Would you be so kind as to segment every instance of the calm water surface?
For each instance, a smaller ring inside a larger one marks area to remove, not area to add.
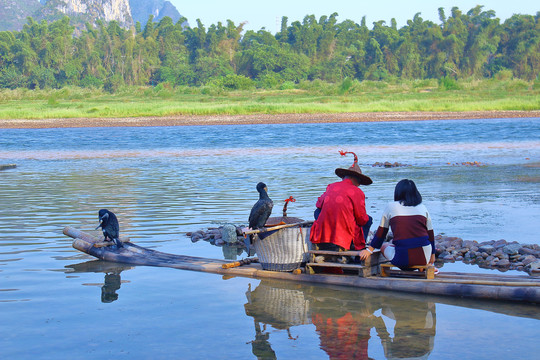
[[[3,358],[153,358],[176,359],[225,358],[257,359],[390,358],[419,357],[441,359],[537,358],[540,314],[537,306],[518,306],[357,290],[307,286],[240,278],[224,279],[217,275],[150,267],[130,267],[95,260],[71,248],[71,239],[62,235],[63,226],[72,225],[88,231],[97,225],[97,209],[107,207],[119,216],[122,232],[138,244],[167,252],[217,258],[235,258],[230,249],[212,246],[204,242],[192,243],[184,233],[226,223],[245,224],[251,207],[257,198],[255,186],[258,181],[266,182],[276,205],[274,215],[279,215],[283,200],[292,195],[298,200],[289,207],[288,215],[311,219],[315,201],[329,183],[338,180],[333,169],[352,165],[352,157],[339,157],[338,149],[357,152],[362,169],[375,183],[364,188],[368,211],[378,223],[385,204],[392,199],[395,183],[405,177],[416,181],[433,218],[435,232],[479,241],[503,239],[525,243],[540,243],[536,223],[540,215],[540,119],[494,120],[378,123],[216,126],[18,130],[0,130],[0,164],[17,163],[17,169],[0,171],[0,343]],[[396,168],[372,167],[374,163],[389,161],[409,165]],[[480,271],[476,266],[447,265],[442,269]],[[477,161],[481,166],[460,165]]]

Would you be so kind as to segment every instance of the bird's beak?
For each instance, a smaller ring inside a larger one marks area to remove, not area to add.
[[[109,217],[109,214],[107,213],[105,214],[100,218],[99,219],[99,224],[96,228],[96,230],[100,227],[102,226],[104,220]]]

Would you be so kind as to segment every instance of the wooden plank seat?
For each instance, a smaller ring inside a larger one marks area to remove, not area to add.
[[[390,263],[380,264],[380,273],[382,277],[397,276],[422,277],[428,279],[434,279],[435,273],[435,267],[431,265],[426,265],[410,266],[410,268],[416,270],[402,270],[398,268],[394,265]],[[396,269],[391,269],[395,267]]]
[[[360,251],[339,251],[317,250],[309,250],[309,261],[306,265],[306,274],[314,274],[318,272],[314,268],[329,268],[340,269],[355,273],[362,277],[376,275],[380,272],[378,266],[381,260],[387,261],[377,251],[364,261],[356,262],[355,259],[359,255]],[[317,259],[315,258],[321,256],[325,259],[323,260]]]

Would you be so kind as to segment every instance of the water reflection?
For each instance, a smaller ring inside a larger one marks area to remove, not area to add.
[[[311,323],[309,315],[309,301],[304,293],[298,289],[298,285],[292,283],[270,282],[263,280],[253,291],[251,288],[251,283],[246,293],[247,302],[244,306],[246,315],[253,317],[255,329],[255,339],[251,341],[252,349],[253,354],[259,359],[276,359],[275,353],[271,346],[271,342],[269,341],[270,333],[266,331],[267,325],[271,325],[273,328],[287,331],[288,339],[296,341],[297,337],[292,336],[290,328],[294,326],[309,324]]]
[[[330,359],[368,359],[372,352],[384,354],[385,359],[427,359],[434,349],[437,326],[436,304],[440,303],[470,308],[476,308],[512,316],[540,318],[536,306],[530,305],[503,304],[485,301],[457,299],[433,296],[418,296],[411,294],[395,293],[337,287],[309,286],[274,280],[262,280],[253,291],[250,286],[246,292],[247,302],[244,306],[246,314],[253,318],[255,326],[255,339],[251,341],[254,355],[259,359],[274,359],[275,355],[267,326],[287,332],[289,340],[296,340],[294,327],[309,324],[313,324],[320,341],[319,345],[326,353]],[[370,351],[368,347],[378,344],[377,348]]]
[[[320,348],[326,352],[330,359],[368,358],[368,345],[374,328],[381,344],[386,358],[427,358],[433,349],[436,330],[436,307],[434,302],[411,299],[404,300],[391,295],[382,295],[372,292],[357,291],[353,292],[320,287],[307,287],[285,282],[264,280],[253,290],[249,288],[246,295],[248,301],[245,305],[246,315],[253,317],[255,326],[255,339],[251,343],[253,347],[253,354],[259,359],[276,358],[265,326],[269,325],[276,329],[287,331],[289,339],[296,340],[291,331],[291,327],[309,324],[313,324],[320,339]]]
[[[261,329],[261,324],[254,319],[255,335],[255,339],[249,342],[252,346],[252,351],[253,355],[255,355],[257,359],[263,359],[268,360],[277,359],[276,354],[271,345],[269,341],[270,333],[266,331],[266,324]]]
[[[77,273],[87,273],[85,272],[105,273],[104,278],[104,282],[100,284],[84,284],[86,285],[101,286],[101,303],[111,303],[118,300],[119,296],[117,292],[120,289],[122,282],[120,274],[122,271],[131,269],[134,267],[123,264],[98,260],[93,260],[85,262],[66,266],[69,270],[66,272],[70,274]]]
[[[436,330],[436,322],[435,303],[411,300],[407,302],[407,310],[403,305],[399,306],[394,298],[385,297],[386,302],[382,304],[381,313],[388,318],[394,320],[395,324],[393,328],[394,336],[391,337],[385,327],[382,331],[378,333],[387,359],[400,358],[414,359],[427,358],[433,349]],[[394,313],[393,310],[400,310]]]

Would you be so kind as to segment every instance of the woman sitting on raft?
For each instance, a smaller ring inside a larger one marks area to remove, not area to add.
[[[427,209],[422,203],[422,197],[413,181],[404,178],[396,184],[394,195],[394,202],[389,203],[384,211],[380,225],[369,246],[360,252],[359,259],[364,260],[370,256],[375,249],[380,249],[383,255],[394,265],[404,270],[411,266],[418,265],[434,264],[435,258],[434,233],[430,216]],[[384,242],[390,227],[393,233],[393,240],[389,242]]]

